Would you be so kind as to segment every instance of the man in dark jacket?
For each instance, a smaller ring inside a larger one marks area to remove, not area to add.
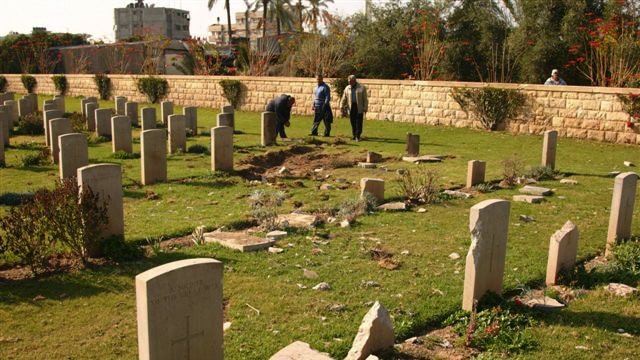
[[[285,131],[285,126],[290,126],[290,119],[292,106],[295,104],[295,98],[289,95],[283,94],[270,101],[266,107],[266,111],[276,113],[277,120],[276,131],[280,136],[282,138],[287,138]]]

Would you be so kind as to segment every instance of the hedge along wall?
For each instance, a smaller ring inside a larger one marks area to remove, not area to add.
[[[640,125],[628,129],[625,123],[630,118],[623,110],[616,94],[640,92],[640,89],[631,89],[567,86],[552,86],[521,84],[490,84],[493,86],[519,90],[527,95],[527,104],[522,115],[508,123],[506,129],[511,132],[525,134],[540,134],[546,130],[556,129],[560,136],[619,143],[640,144]],[[359,81],[367,86],[369,97],[369,111],[365,119],[384,120],[461,127],[479,127],[471,114],[466,114],[450,96],[450,90],[454,87],[481,87],[487,85],[479,83],[379,80],[364,79]],[[261,112],[269,100],[283,93],[293,94],[297,100],[293,110],[295,114],[310,115],[315,79],[308,78],[186,76],[161,76],[169,82],[169,90],[166,99],[178,105],[191,105],[218,109],[227,102],[223,97],[219,81],[225,79],[239,80],[244,86],[239,106],[241,110]],[[129,101],[147,102],[146,96],[138,92],[135,81],[137,75],[111,75],[111,96],[126,96]],[[66,75],[68,83],[67,96],[99,96],[92,75]],[[52,75],[35,75],[38,82],[35,92],[41,94],[55,94]],[[19,75],[4,75],[8,81],[8,91],[25,93]],[[338,98],[332,89],[332,98],[334,113],[338,108]]]

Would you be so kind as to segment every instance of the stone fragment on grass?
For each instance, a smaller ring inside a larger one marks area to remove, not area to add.
[[[311,348],[309,344],[299,341],[295,341],[279,351],[270,358],[270,360],[333,360],[327,353],[322,353]]]
[[[359,162],[358,165],[358,167],[369,169],[375,168],[378,166],[374,163],[370,162]]]
[[[630,161],[624,161],[624,165],[628,167],[635,167],[635,164]]]
[[[534,186],[527,185],[520,189],[519,191],[522,193],[534,195],[545,196],[551,195],[552,191],[552,190],[547,188]]]
[[[403,156],[402,159],[404,161],[418,164],[420,163],[424,163],[441,162],[444,157],[445,156],[435,155],[424,155],[422,156]]]
[[[305,277],[309,279],[313,279],[318,278],[318,274],[314,271],[305,269],[303,269],[303,273],[304,277]]]
[[[287,236],[289,234],[285,231],[275,230],[276,231],[272,231],[266,234],[266,238],[272,240],[279,240]]]
[[[278,218],[278,223],[282,226],[286,227],[303,228],[307,228],[312,227],[318,222],[318,218],[314,215],[294,213],[279,215]],[[288,223],[284,226],[284,222]]]
[[[333,190],[336,188],[333,185],[329,184],[325,184],[327,183],[320,185],[320,190]]]
[[[538,297],[530,299],[526,303],[529,307],[542,309],[547,310],[557,309],[564,308],[565,305],[550,297],[545,296],[543,297]]]
[[[340,222],[340,227],[342,228],[346,228],[350,227],[350,222],[348,220],[344,220]]]
[[[532,217],[527,215],[520,215],[518,219],[524,222],[532,222],[536,220]]]
[[[391,211],[403,211],[407,209],[406,203],[402,202],[389,202],[391,203],[386,203],[381,205],[377,207],[378,210]]]
[[[638,289],[627,285],[626,284],[616,283],[611,283],[604,287],[606,291],[608,291],[614,295],[619,296],[625,296],[634,293],[638,291]]]
[[[284,250],[284,249],[277,247],[269,247],[268,250],[269,253],[278,254],[283,252]]]
[[[394,343],[394,331],[392,321],[388,312],[377,300],[364,318],[361,324],[352,346],[345,360],[364,360],[374,352],[387,349],[393,347]]]
[[[331,286],[326,282],[322,282],[320,283],[319,283],[311,289],[314,289],[312,290],[326,291],[331,290]]]
[[[562,184],[576,185],[578,184],[578,180],[568,179],[564,178],[566,179],[561,179],[560,182]]]
[[[255,251],[269,248],[274,244],[273,240],[256,237],[243,232],[225,232],[217,231],[204,234],[205,242],[210,243],[214,242],[226,247],[244,252]]]
[[[471,194],[460,191],[452,190],[444,190],[444,193],[455,198],[457,198],[468,199],[473,197]]]
[[[514,195],[513,197],[513,201],[520,202],[525,202],[533,204],[541,203],[545,200],[543,196],[533,195]]]
[[[460,258],[460,255],[456,252],[452,252],[448,257],[453,260],[456,260]]]

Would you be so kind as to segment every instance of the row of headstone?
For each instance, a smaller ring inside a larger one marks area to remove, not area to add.
[[[27,94],[17,101],[18,113],[21,117],[29,115],[29,114],[37,112],[38,104],[38,98],[36,94]]]
[[[6,101],[13,101],[15,97],[15,93],[11,92],[2,92],[4,93],[0,93],[0,104],[4,103]]]
[[[2,105],[0,108],[0,127],[2,131],[2,136],[0,136],[0,144],[1,142],[4,148],[10,145],[10,137],[13,125],[10,114],[10,109],[6,106]]]
[[[0,105],[4,106],[6,108],[5,111],[7,111],[9,118],[10,122],[10,126],[14,126],[18,125],[19,116],[18,109],[18,105],[16,101],[12,100],[5,100],[4,102],[0,103]]]
[[[58,164],[60,159],[59,154],[59,136],[67,134],[73,133],[73,129],[72,124],[70,119],[60,117],[51,119],[48,123],[48,133],[50,148],[51,155],[51,159],[54,164]],[[52,111],[58,111],[57,109]]]

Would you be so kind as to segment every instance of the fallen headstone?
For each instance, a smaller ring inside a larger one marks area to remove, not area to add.
[[[527,185],[528,186],[525,186],[519,190],[522,193],[529,194],[533,195],[546,196],[550,195],[552,192],[552,190],[547,188]]]
[[[616,283],[611,283],[604,287],[604,289],[617,296],[625,296],[633,293],[638,291],[638,289],[627,285],[626,284]]]
[[[406,210],[407,206],[404,202],[389,202],[391,203],[386,203],[381,205],[377,207],[378,210],[391,211],[402,211]]]
[[[450,196],[457,198],[468,199],[473,197],[471,194],[460,191],[452,190],[444,190],[444,193]]]
[[[377,163],[382,161],[382,155],[378,153],[374,152],[368,152],[367,154],[367,158],[366,162],[369,163]]]
[[[288,234],[288,233],[284,231],[276,230],[277,231],[272,231],[266,234],[266,237],[271,240],[279,240],[287,236]]]
[[[569,179],[561,179],[560,182],[562,184],[577,185],[578,183],[578,181],[577,180]]]
[[[244,252],[255,251],[270,248],[275,242],[274,240],[261,238],[250,235],[243,232],[223,232],[217,231],[204,234],[205,242],[210,243],[214,242],[226,247]]]
[[[309,344],[299,341],[295,341],[279,351],[270,358],[270,360],[333,360],[327,353],[322,353],[311,348]]]
[[[526,303],[529,307],[548,310],[564,308],[565,305],[550,297],[545,296],[543,297],[538,297],[528,300]]]
[[[402,159],[404,161],[414,163],[424,163],[437,162],[441,162],[444,157],[445,156],[433,155],[424,155],[422,156],[403,156]]]
[[[318,218],[314,215],[294,213],[279,215],[277,221],[280,224],[286,222],[288,227],[301,228],[307,228],[312,227],[318,222]]]
[[[520,202],[525,202],[533,204],[541,203],[545,200],[543,196],[533,195],[514,195],[513,197],[513,201]]]
[[[354,340],[351,348],[345,360],[364,360],[374,352],[387,349],[393,347],[394,343],[394,334],[393,323],[387,310],[377,301],[376,301],[372,307],[364,317],[357,334]]]
[[[369,169],[374,168],[378,167],[377,166],[375,163],[369,162],[359,162],[358,165],[358,167]]]

